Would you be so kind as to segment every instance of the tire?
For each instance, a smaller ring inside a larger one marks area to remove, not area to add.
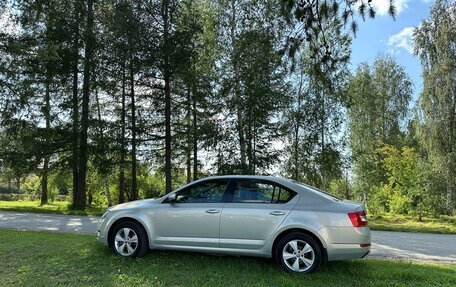
[[[311,237],[303,233],[295,232],[284,236],[279,241],[274,251],[274,256],[279,265],[289,272],[292,272],[308,274],[312,273],[318,270],[322,262],[322,252],[317,242]]]
[[[118,256],[135,258],[144,256],[148,250],[148,240],[146,232],[143,227],[143,226],[136,222],[130,221],[126,221],[118,224],[113,227],[109,240],[109,244],[113,252]]]

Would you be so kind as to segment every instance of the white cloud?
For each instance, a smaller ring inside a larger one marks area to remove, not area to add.
[[[398,52],[401,48],[404,49],[411,54],[413,54],[412,36],[415,28],[413,27],[405,27],[402,31],[389,37],[388,40],[387,45],[391,48],[391,52]]]
[[[390,5],[390,1],[388,0],[372,0],[372,5],[377,14],[378,15],[383,16],[388,14],[389,9]],[[397,15],[401,13],[403,11],[408,8],[408,4],[407,3],[411,0],[395,0],[394,3],[393,3],[396,9],[396,13]]]

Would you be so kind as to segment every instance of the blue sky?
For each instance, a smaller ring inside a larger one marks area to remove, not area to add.
[[[375,19],[366,19],[363,23],[362,18],[358,23],[359,29],[356,36],[352,42],[352,70],[354,70],[358,64],[365,62],[371,63],[380,55],[389,54],[396,58],[398,63],[403,66],[410,77],[414,85],[414,100],[416,100],[422,87],[421,70],[419,59],[413,55],[411,35],[414,27],[417,27],[422,21],[428,17],[433,1],[427,0],[395,0],[397,11],[395,22],[387,13],[388,0],[373,0],[374,7],[376,8],[377,14]]]

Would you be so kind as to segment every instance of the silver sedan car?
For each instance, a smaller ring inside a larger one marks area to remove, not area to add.
[[[291,272],[313,273],[326,261],[362,258],[370,252],[370,235],[364,207],[360,204],[336,198],[322,191],[301,183],[281,178],[265,176],[220,176],[202,179],[186,185],[158,199],[139,200],[110,207],[102,217],[98,225],[98,239],[113,250],[115,254],[126,257],[141,257],[150,249],[162,249],[264,257],[275,258],[279,265]]]

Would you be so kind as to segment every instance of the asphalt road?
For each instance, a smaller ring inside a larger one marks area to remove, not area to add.
[[[367,256],[371,258],[390,259],[396,259],[410,261],[421,261],[440,262],[456,264],[456,235],[433,234],[380,231],[371,231],[372,235],[372,246],[371,253]],[[32,230],[37,231],[47,231],[89,234],[96,234],[96,228],[99,217],[93,216],[83,216],[48,214],[43,214],[0,211],[0,229]]]
[[[49,231],[86,234],[96,234],[97,230],[97,223],[100,217],[94,216],[81,216],[73,215],[51,214],[44,214],[32,213],[18,212],[0,211],[0,228],[5,229],[27,230],[40,231]]]

